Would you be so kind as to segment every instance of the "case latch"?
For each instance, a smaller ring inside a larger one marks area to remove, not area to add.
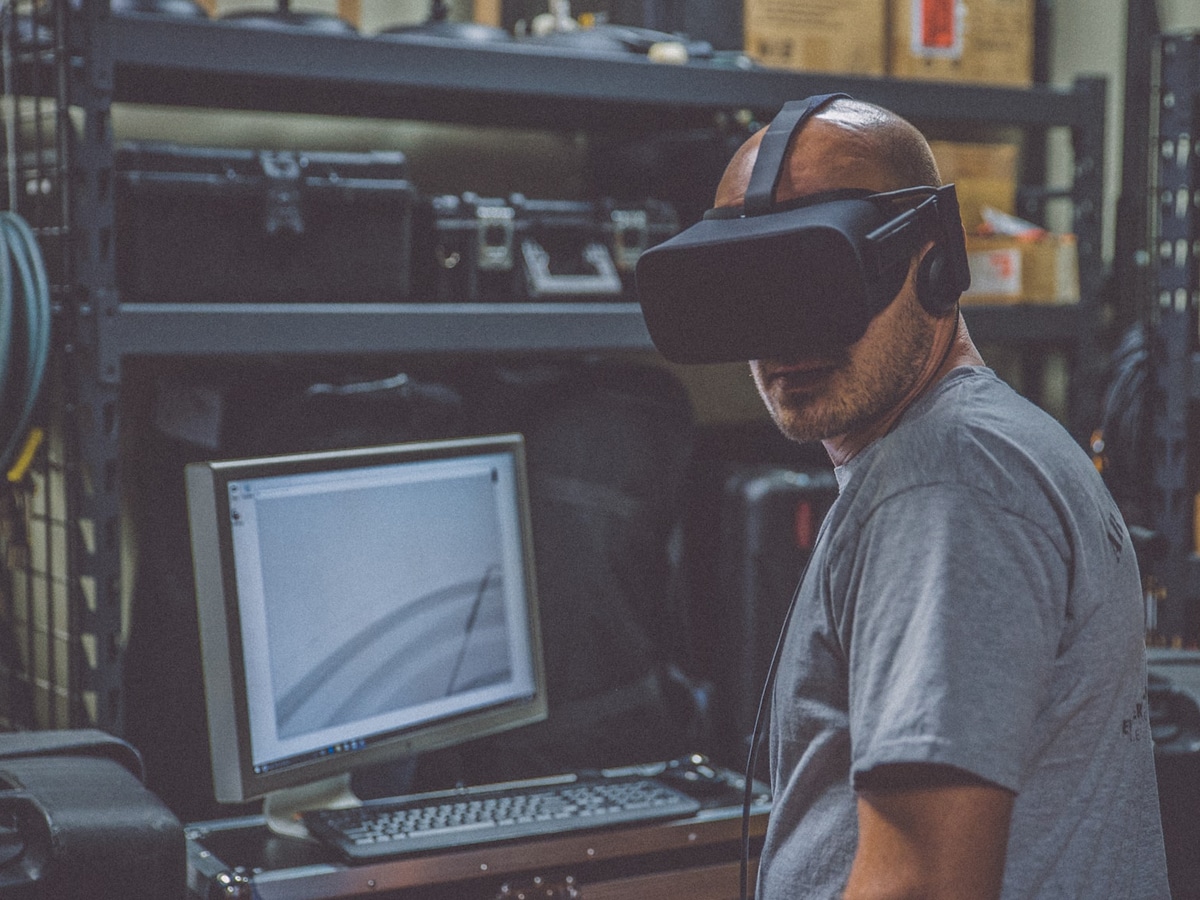
[[[646,210],[628,210],[616,209],[611,212],[612,242],[614,259],[617,267],[621,272],[632,273],[640,256],[647,248],[649,240],[648,216]]]
[[[523,882],[511,882],[503,884],[499,892],[495,896],[495,900],[581,900],[582,896],[574,876],[568,875],[558,879],[546,878],[542,876],[535,876]]]
[[[266,180],[264,227],[267,235],[288,234],[301,235],[305,229],[300,203],[300,178],[303,166],[296,154],[288,151],[264,151],[259,154],[261,167]]]
[[[476,266],[478,270],[495,271],[510,271],[514,265],[514,257],[513,246],[514,242],[515,210],[508,206],[487,206],[481,205],[476,208],[477,239]]]

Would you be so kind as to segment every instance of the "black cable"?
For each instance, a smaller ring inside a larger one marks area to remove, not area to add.
[[[747,759],[743,797],[740,872],[740,900],[748,900],[748,877],[750,848],[749,825],[753,791],[753,776],[757,763],[760,735],[766,716],[766,712],[791,619],[812,560],[816,552],[815,546],[805,563],[784,617],[764,682],[755,718]]]
[[[1092,441],[1092,453],[1108,487],[1119,501],[1145,501],[1148,497],[1150,472],[1148,443],[1152,437],[1150,432],[1151,356],[1148,331],[1143,323],[1137,322],[1125,332],[1111,356],[1105,372],[1105,387],[1101,401],[1100,417]]]

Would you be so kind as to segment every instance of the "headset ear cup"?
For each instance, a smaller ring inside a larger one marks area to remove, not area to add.
[[[916,276],[916,288],[918,299],[924,309],[930,314],[937,317],[944,316],[952,310],[958,298],[958,293],[954,290],[952,275],[944,253],[935,245],[929,249],[919,264]]]

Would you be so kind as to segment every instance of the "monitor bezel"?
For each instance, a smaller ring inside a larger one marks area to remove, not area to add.
[[[528,483],[523,437],[517,433],[192,463],[185,469],[210,750],[215,798],[221,803],[240,803],[347,774],[360,766],[378,764],[469,741],[545,719],[548,712],[547,689],[537,597]],[[358,750],[305,760],[267,772],[256,772],[251,756],[249,715],[239,599],[232,558],[233,543],[227,487],[230,481],[496,453],[512,456],[521,547],[533,693],[489,707],[464,712],[454,718],[404,729]]]

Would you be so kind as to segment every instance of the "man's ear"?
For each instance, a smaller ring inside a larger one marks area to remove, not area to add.
[[[956,286],[952,263],[943,249],[939,244],[933,243],[926,248],[917,266],[915,281],[915,288],[918,300],[924,310],[934,317],[940,318],[947,315],[955,309],[961,293]]]

